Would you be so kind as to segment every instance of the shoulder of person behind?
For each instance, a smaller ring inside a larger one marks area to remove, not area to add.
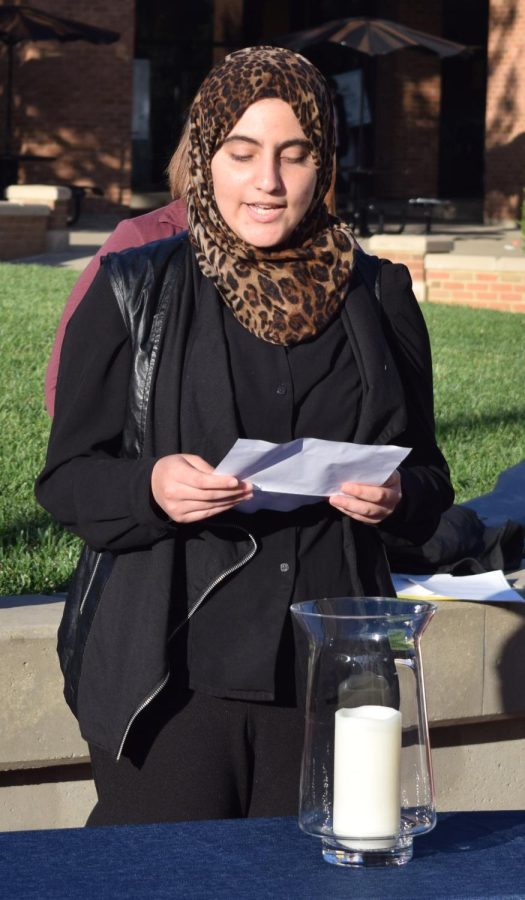
[[[179,233],[187,229],[186,201],[179,198],[160,208],[134,218],[122,220],[97,252],[77,281],[67,300],[58,326],[45,377],[45,401],[49,415],[53,416],[57,380],[61,349],[67,324],[89,288],[99,269],[101,258],[107,254],[135,247]]]

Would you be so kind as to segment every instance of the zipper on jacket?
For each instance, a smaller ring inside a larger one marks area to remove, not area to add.
[[[135,720],[140,714],[155,698],[159,694],[166,684],[170,675],[169,670],[161,682],[142,702],[130,719],[127,726],[124,734],[116,757],[116,761],[119,761],[123,750],[124,745],[130,730]]]
[[[211,592],[224,580],[251,560],[257,551],[257,543],[254,537],[245,529],[236,525],[234,527],[244,532],[250,540],[252,545],[247,553],[236,563],[224,571],[213,580],[193,603],[184,618],[176,627],[168,637],[168,643],[183,626],[187,623]],[[170,672],[169,669],[160,684],[146,697],[135,711],[128,722],[116,757],[116,761],[120,760],[128,734],[135,720],[163,689],[169,679]],[[86,593],[87,594],[89,590],[90,584]]]
[[[169,636],[168,643],[190,619],[208,596],[219,584],[232,574],[249,562],[253,557],[257,550],[257,544],[255,538],[246,530],[241,527],[236,525],[235,527],[244,532],[250,540],[252,545],[249,551],[238,562],[231,566],[215,578],[205,589],[198,598],[194,601],[183,620],[174,629]]]
[[[87,586],[85,590],[80,604],[79,611],[79,615],[82,615],[84,607],[92,586],[95,577],[102,558],[102,553],[99,553],[97,560],[94,566]]]

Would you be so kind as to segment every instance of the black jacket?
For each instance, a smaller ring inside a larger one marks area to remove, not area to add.
[[[116,402],[112,391],[101,402],[115,403],[115,435],[94,435],[91,447],[79,446],[70,458],[60,457],[61,435],[75,433],[75,415],[87,416],[86,395],[97,368],[109,365],[97,357],[97,335],[88,335],[86,359],[71,371],[60,371],[57,398],[57,412],[51,435],[48,462],[36,485],[39,502],[90,544],[76,572],[59,635],[59,650],[65,678],[65,697],[78,718],[83,737],[119,756],[129,729],[149,700],[161,690],[168,678],[168,642],[173,629],[174,560],[177,552],[177,528],[150,502],[150,474],[157,457],[180,451],[180,398],[184,353],[195,307],[214,288],[200,274],[186,239],[172,238],[107,258],[105,265],[118,306],[120,337],[108,336],[112,371],[120,368],[129,385],[127,403]],[[414,447],[402,468],[403,501],[382,528],[395,542],[422,542],[434,531],[442,512],[453,500],[446,464],[434,441],[431,365],[426,329],[405,268],[388,264],[381,271],[383,306],[378,304],[364,284],[354,286],[341,315],[361,373],[363,397],[355,440],[364,443],[396,443]],[[255,542],[247,530],[218,523],[206,524],[208,549],[205,566],[199,561],[188,589],[190,606],[195,607],[224,573],[249,562]],[[389,596],[393,591],[379,529],[358,525],[345,518],[345,541],[359,571],[364,592]],[[214,377],[208,380],[210,429],[220,432],[222,444],[215,451],[224,456],[237,437],[229,372],[217,331],[212,326],[209,337]],[[71,501],[69,509],[57,509],[54,487],[58,480],[66,480]],[[89,329],[89,297],[75,313]],[[108,333],[117,329],[116,310],[108,310]],[[169,385],[169,403],[159,401]],[[194,541],[197,555],[202,541]]]

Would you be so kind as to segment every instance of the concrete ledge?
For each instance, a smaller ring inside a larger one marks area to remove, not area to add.
[[[91,775],[90,767],[86,767],[86,777],[82,778],[82,767],[78,767],[79,771],[77,778],[69,778],[67,773],[58,770],[50,774],[49,782],[41,774],[38,781],[31,783],[19,783],[4,785],[0,782],[0,831],[44,829],[52,827],[70,828],[83,826],[96,802],[96,792]]]
[[[62,679],[56,653],[56,635],[63,608],[63,598],[29,597],[3,598],[0,610],[0,683],[7,688],[0,710],[0,770],[31,769],[89,761],[88,747],[80,736],[77,723],[65,703],[62,692]]]
[[[525,272],[525,258],[499,257],[492,256],[451,254],[445,257],[430,251],[425,257],[425,270],[447,270],[510,272]]]
[[[521,773],[525,746],[525,606],[442,601],[422,641],[426,688],[435,775],[438,810],[525,808],[525,783]],[[63,609],[63,597],[26,596],[0,598],[0,683],[5,686],[0,718],[0,831],[18,828],[71,827],[83,825],[96,798],[90,777],[88,747],[79,735],[77,723],[65,704],[56,652],[56,633]]]
[[[525,717],[525,604],[492,604],[457,601],[437,601],[438,610],[422,640],[429,721],[434,725],[438,725],[514,716]]]
[[[430,729],[430,735],[437,807],[439,811],[467,810],[471,809],[482,810],[524,809],[523,761],[525,757],[525,718],[515,719],[505,719],[495,722],[466,723],[448,727]]]
[[[38,217],[49,217],[50,213],[49,207],[44,204],[26,204],[5,200],[0,202],[0,216],[23,216],[27,218],[31,216]]]
[[[419,303],[425,302],[427,298],[427,292],[426,281],[419,279],[412,279],[412,286],[414,294]]]
[[[7,200],[22,202],[27,200],[34,201],[53,202],[59,200],[69,201],[71,197],[71,189],[65,186],[42,185],[36,184],[30,184],[26,185],[12,185],[6,188],[6,194]]]
[[[68,249],[70,244],[70,235],[68,229],[48,229],[46,236],[46,253],[62,252]]]
[[[154,192],[133,192],[129,204],[129,209],[146,211],[158,208],[167,204],[173,199],[171,195],[168,191],[158,191]]]
[[[451,238],[434,235],[410,235],[406,234],[392,235],[373,235],[368,241],[369,252],[379,255],[387,251],[407,254],[424,255],[430,253],[436,254],[443,253],[449,253],[453,250],[454,242]]]

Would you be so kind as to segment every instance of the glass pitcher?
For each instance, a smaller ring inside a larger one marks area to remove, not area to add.
[[[309,648],[305,735],[301,774],[299,824],[304,832],[322,838],[323,856],[330,863],[354,866],[404,865],[412,857],[413,837],[432,830],[436,820],[433,782],[420,646],[420,637],[436,609],[435,604],[375,597],[351,598],[343,597],[316,600],[292,605],[292,615],[307,635]]]

